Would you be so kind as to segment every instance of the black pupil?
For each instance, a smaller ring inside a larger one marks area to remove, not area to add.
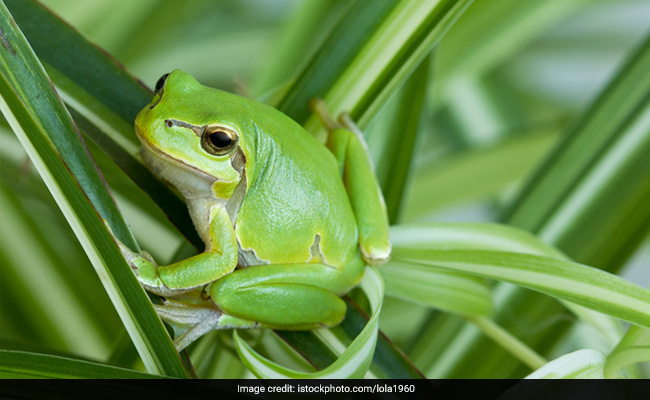
[[[169,74],[169,73],[165,74],[156,82],[155,89],[156,92],[160,90],[163,87],[166,80]]]
[[[224,148],[230,145],[232,141],[231,137],[225,132],[223,131],[217,131],[210,134],[209,137],[210,142],[217,148]]]

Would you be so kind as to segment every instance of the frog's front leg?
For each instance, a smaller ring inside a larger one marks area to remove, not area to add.
[[[361,278],[364,266],[363,261],[359,260],[340,269],[319,263],[264,265],[252,266],[237,270],[213,283],[210,290],[210,295],[215,304],[228,315],[251,321],[256,321],[266,328],[286,330],[303,330],[336,325],[344,318],[346,306],[339,296],[351,289]]]
[[[328,136],[326,145],[334,155],[337,160],[352,207],[357,220],[360,247],[364,260],[371,265],[378,265],[384,263],[390,258],[391,246],[389,239],[389,226],[385,203],[374,170],[367,146],[360,131],[346,114],[341,115],[340,122],[333,121],[326,109],[322,101],[316,101],[311,104],[314,112],[320,117],[328,131]]]
[[[210,209],[209,238],[204,252],[173,264],[165,266],[157,266],[150,257],[130,251],[125,245],[120,245],[123,254],[136,273],[138,279],[147,291],[163,296],[172,296],[186,292],[214,281],[233,271],[237,264],[237,244],[231,221],[225,208],[215,206]]]

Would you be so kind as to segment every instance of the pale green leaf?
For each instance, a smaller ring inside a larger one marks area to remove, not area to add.
[[[382,22],[367,40],[344,71],[339,76],[323,97],[330,111],[335,115],[347,111],[362,127],[366,125],[384,103],[386,99],[415,69],[430,52],[450,27],[473,0],[442,0],[419,2],[420,1],[401,0],[384,18]],[[318,123],[317,117],[311,117],[305,125],[312,132],[317,131]]]
[[[14,351],[0,350],[0,379],[120,379],[160,379],[165,377],[117,367],[81,360],[50,355]]]
[[[89,155],[69,114],[54,90],[41,64],[5,6],[0,1],[0,26],[2,37],[0,52],[0,108],[45,182],[90,259],[132,338],[149,372],[181,377],[188,374],[165,329],[131,270],[122,257],[113,238],[103,222],[108,222],[116,236],[126,244],[137,250],[137,244],[111,196],[102,177]]]
[[[469,223],[432,223],[427,224],[408,224],[391,227],[391,239],[395,246],[410,249],[460,250],[469,251],[492,250],[546,256],[562,260],[569,260],[560,251],[548,245],[529,233],[506,225]],[[490,294],[484,282],[457,272],[444,278],[436,278],[440,275],[451,274],[434,266],[418,266],[401,263],[395,258],[387,265],[386,290],[388,295],[406,299],[411,296],[415,302],[422,303],[424,299],[435,299],[436,303],[430,301],[429,306],[465,315],[488,315],[479,313],[473,307],[482,304],[481,308],[484,312],[491,311]],[[615,320],[602,314],[575,304],[565,302],[566,306],[578,317],[596,327],[612,346],[621,338],[621,327]],[[434,293],[423,293],[419,299],[417,292],[424,278],[437,286],[436,279],[448,280],[453,289],[445,296]],[[393,265],[404,265],[404,275],[397,274]],[[410,270],[418,270],[419,274],[410,279]],[[396,289],[392,279],[400,286]],[[475,290],[475,292],[466,292],[466,290]],[[407,279],[410,283],[404,284]]]
[[[561,299],[566,300],[641,326],[650,327],[650,290],[642,288],[612,274],[580,264],[545,256],[499,251],[469,250],[441,250],[411,249],[396,247],[393,253],[394,259],[403,262],[439,267],[515,284]]]
[[[554,360],[527,376],[526,379],[601,379],[604,377],[603,372],[604,364],[606,358],[604,354],[598,351],[589,349],[583,349],[562,356]]]
[[[449,312],[464,315],[479,315],[486,316],[490,315],[492,307],[490,290],[483,279],[441,269],[396,261],[392,261],[380,267],[379,271],[384,279],[386,288],[386,295]]]

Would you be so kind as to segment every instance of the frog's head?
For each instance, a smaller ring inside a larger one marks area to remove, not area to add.
[[[162,76],[156,85],[153,101],[137,115],[135,126],[137,134],[143,145],[142,153],[145,161],[160,176],[173,184],[187,197],[203,196],[210,194],[222,199],[229,199],[247,171],[253,168],[253,157],[257,131],[247,108],[248,101],[235,95],[200,85],[192,76],[182,71],[177,70]]]

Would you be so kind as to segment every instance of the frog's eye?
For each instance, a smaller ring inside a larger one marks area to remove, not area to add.
[[[165,82],[169,75],[169,73],[162,75],[157,82],[155,86],[155,92],[157,92],[161,90],[164,85]]]
[[[204,150],[213,155],[217,155],[218,156],[227,154],[236,147],[238,140],[238,135],[231,129],[223,127],[206,127],[201,138],[201,144]]]

